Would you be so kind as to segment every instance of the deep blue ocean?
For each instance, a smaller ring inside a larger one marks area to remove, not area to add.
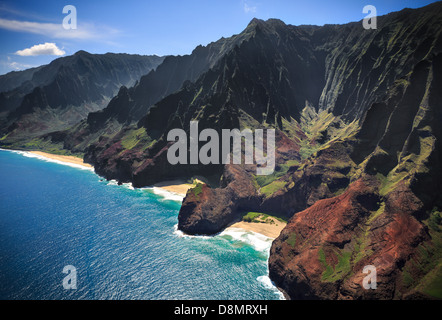
[[[239,229],[226,231],[214,237],[188,237],[176,231],[177,219],[180,206],[179,198],[152,188],[134,189],[127,185],[118,186],[115,182],[105,180],[91,171],[43,160],[25,153],[0,150],[0,299],[280,299],[281,295],[271,284],[268,278],[267,262],[271,239]],[[68,265],[75,266],[77,273],[77,289],[66,290],[63,286],[63,268]]]

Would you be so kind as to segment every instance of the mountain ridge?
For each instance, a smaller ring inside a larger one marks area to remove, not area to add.
[[[0,106],[5,111],[1,120],[2,126],[3,142],[18,142],[56,130],[65,129],[86,117],[89,112],[103,108],[121,85],[132,85],[144,74],[161,63],[164,58],[156,56],[146,56],[108,53],[100,55],[88,53],[84,51],[79,51],[73,55],[56,59],[49,64],[33,70],[32,76],[14,89],[1,94],[5,98]]]

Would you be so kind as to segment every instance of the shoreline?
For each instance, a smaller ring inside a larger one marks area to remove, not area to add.
[[[287,224],[279,221],[274,224],[263,223],[257,222],[249,222],[241,221],[233,224],[226,228],[227,231],[230,228],[238,228],[263,235],[269,238],[276,239]]]
[[[157,183],[152,186],[155,188],[159,188],[166,191],[180,196],[184,198],[186,195],[188,190],[194,187],[196,185],[188,183],[182,180],[176,179],[178,180],[165,181]]]
[[[23,152],[28,152],[35,155],[58,161],[81,166],[89,169],[93,169],[93,166],[87,163],[85,163],[83,159],[75,156],[58,155],[44,152],[40,151],[25,151]]]
[[[286,224],[275,219],[273,224],[256,222],[248,222],[242,221],[234,223],[227,227],[225,230],[237,228],[260,234],[273,239],[277,238]],[[80,167],[92,170],[95,168],[91,165],[84,162],[81,158],[74,156],[58,155],[40,151],[27,151],[21,150],[3,149],[3,150],[27,153],[50,160],[64,163],[68,165],[80,166]],[[177,180],[172,180],[160,182],[153,185],[153,189],[157,188],[163,191],[182,198],[184,199],[188,190],[195,186],[195,184],[188,183],[184,180],[176,179]],[[198,178],[196,182],[201,182]]]

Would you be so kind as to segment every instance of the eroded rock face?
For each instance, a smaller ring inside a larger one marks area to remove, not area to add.
[[[205,184],[200,185],[196,188],[189,190],[184,200],[178,216],[178,228],[188,234],[198,234],[202,235],[215,234],[221,231],[230,224],[235,221],[240,219],[241,215],[241,208],[250,208],[257,207],[259,203],[259,199],[255,187],[252,183],[244,167],[236,165],[226,165],[223,177],[223,183],[227,183],[225,188],[216,188],[212,189]]]
[[[290,299],[384,299],[401,298],[405,292],[400,275],[401,268],[416,252],[417,246],[429,238],[427,230],[412,214],[422,209],[422,204],[405,185],[387,197],[386,202],[381,204],[375,181],[361,179],[351,184],[346,192],[339,196],[319,201],[307,209],[296,214],[272,245],[269,263],[271,277]],[[377,290],[367,290],[362,287],[363,279],[368,275],[362,272],[366,265],[375,265],[377,273]]]
[[[440,85],[439,74],[442,56],[440,54],[418,64],[408,76],[389,90],[382,103],[373,104],[362,120],[361,129],[346,153],[351,156],[350,185],[346,191],[340,195],[316,202],[305,210],[295,214],[272,247],[269,263],[271,279],[292,299],[396,299],[435,298],[440,297],[440,254],[441,222],[440,217],[441,197],[436,194],[440,188],[441,175],[440,150],[440,95],[435,88]],[[366,265],[375,265],[377,272],[377,290],[365,290],[361,285],[366,274],[361,272]],[[311,177],[315,166],[322,162],[320,154],[303,173]]]

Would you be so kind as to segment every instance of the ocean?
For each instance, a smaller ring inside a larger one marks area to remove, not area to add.
[[[114,181],[107,181],[88,169],[61,163],[24,152],[0,150],[0,299],[66,300],[73,299],[141,299],[256,300],[271,300],[284,298],[268,278],[267,261],[272,240],[262,235],[239,229],[230,229],[211,237],[196,237],[184,235],[177,230],[177,219],[182,198],[157,188],[134,189],[128,184],[119,185]],[[62,271],[65,266],[73,266],[76,271],[76,289],[66,289],[62,282],[68,275]]]

